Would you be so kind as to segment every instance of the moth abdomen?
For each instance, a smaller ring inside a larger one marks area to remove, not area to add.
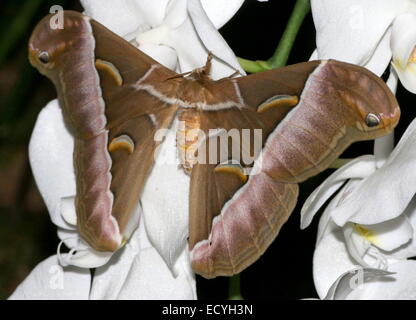
[[[203,138],[203,133],[201,130],[201,124],[200,113],[198,110],[190,109],[188,110],[180,110],[178,117],[179,122],[178,129],[176,139],[177,143],[177,147],[180,163],[184,170],[189,174],[192,169],[194,165],[198,160],[198,148]]]

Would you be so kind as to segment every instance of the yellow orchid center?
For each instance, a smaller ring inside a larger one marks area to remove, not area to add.
[[[408,63],[415,63],[416,61],[416,47],[415,47],[412,52],[408,60]]]
[[[355,230],[364,238],[368,241],[373,244],[376,244],[378,240],[377,237],[377,235],[371,230],[366,228],[361,225],[357,224],[355,224]]]

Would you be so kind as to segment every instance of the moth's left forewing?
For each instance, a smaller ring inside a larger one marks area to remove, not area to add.
[[[137,206],[147,179],[155,161],[155,154],[157,147],[163,140],[163,134],[157,139],[159,131],[169,129],[178,108],[153,94],[159,84],[176,75],[175,73],[162,66],[130,44],[93,20],[91,20],[92,29],[96,39],[95,54],[95,65],[99,76],[103,99],[105,104],[105,111],[107,122],[106,128],[108,132],[108,150],[111,161],[111,178],[110,189],[114,199],[111,214],[116,220],[120,229],[120,232],[126,240],[140,221],[130,221],[138,218],[132,216]],[[169,88],[172,92],[176,88]]]

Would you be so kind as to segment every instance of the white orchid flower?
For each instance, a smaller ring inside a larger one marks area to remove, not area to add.
[[[363,268],[374,268],[397,273],[389,276],[387,280],[382,277],[363,286],[359,294],[354,290],[351,297],[368,299],[389,298],[407,299],[416,296],[416,283],[413,276],[416,271],[416,262],[408,259],[416,255],[416,187],[416,119],[409,127],[394,150],[383,165],[377,169],[376,159],[372,154],[357,158],[335,172],[319,187],[308,198],[302,209],[301,227],[306,228],[318,210],[348,179],[349,181],[330,203],[322,215],[319,225],[316,247],[314,254],[314,279],[316,288],[321,299],[326,296],[330,287],[345,273],[359,266]]]
[[[416,295],[416,284],[413,279],[416,263],[408,258],[416,256],[416,203],[413,199],[416,192],[416,174],[412,174],[416,168],[416,153],[413,149],[416,145],[416,120],[414,120],[405,133],[392,153],[383,158],[376,155],[366,155],[355,159],[335,172],[311,194],[304,204],[301,214],[301,228],[307,228],[316,213],[333,194],[342,187],[336,197],[329,203],[320,220],[313,265],[315,287],[321,299],[413,299]],[[346,279],[356,279],[361,275],[361,283],[355,287],[346,286]],[[395,91],[394,75],[387,81],[391,89]],[[357,270],[358,274],[353,274]]]
[[[337,225],[332,217],[338,207],[342,207],[364,180],[356,179],[349,180],[346,186],[331,202],[324,212],[319,224],[318,236],[313,263],[313,271],[315,286],[320,299],[416,299],[416,283],[414,275],[416,268],[416,262],[407,258],[416,256],[416,204],[414,200],[409,204],[405,213],[397,218],[377,224],[360,224],[353,222],[348,222],[341,226]],[[349,280],[348,285],[344,282],[347,275]],[[362,214],[361,220],[366,220],[366,215]]]
[[[154,1],[124,0],[119,1],[115,7],[113,0],[80,0],[86,10],[85,13],[103,24],[111,30],[122,36],[127,40],[138,46],[141,50],[169,68],[183,73],[202,66],[206,60],[208,52],[211,51],[213,55],[212,75],[214,79],[228,76],[237,70],[244,74],[234,54],[223,38],[219,34],[217,29],[224,25],[236,12],[241,6],[244,0],[223,1],[219,0],[158,0]]]
[[[416,41],[416,1],[412,0],[348,0],[344,1],[322,0],[311,0],[311,6],[317,34],[316,38],[317,48],[312,57],[322,59],[331,58],[364,66],[380,76],[389,65],[391,58],[393,58],[393,65],[402,83],[410,91],[416,94],[416,71],[415,67],[416,57],[415,49]]]
[[[188,227],[188,212],[187,208],[189,185],[189,178],[174,165],[156,164],[147,182],[141,202],[136,211],[136,219],[140,221],[139,227],[133,234],[129,242],[114,254],[95,252],[78,236],[74,203],[75,191],[75,177],[72,159],[73,138],[64,124],[62,113],[57,100],[53,100],[41,111],[31,138],[29,150],[30,161],[36,182],[46,204],[52,220],[58,227],[58,236],[71,251],[67,254],[60,253],[40,263],[12,295],[12,299],[34,298],[39,299],[86,299],[196,299],[194,275],[190,267],[186,238]],[[232,17],[242,4],[244,0],[164,0],[150,1],[128,0],[81,0],[86,14],[97,20],[116,33],[130,41],[162,64],[181,73],[203,66],[210,51],[214,56],[211,76],[215,79],[230,75],[237,70],[244,74],[231,50],[217,30]],[[60,267],[62,288],[51,285],[54,281],[49,271]],[[161,149],[175,149],[174,141],[167,136]],[[96,268],[92,284],[89,270],[81,268]]]
[[[319,208],[349,179],[349,182],[330,203],[321,219],[316,249],[314,256],[314,278],[316,287],[320,297],[335,298],[334,292],[348,273],[356,267],[368,269],[370,275],[372,268],[397,272],[393,275],[379,275],[357,290],[343,291],[342,297],[358,299],[400,298],[407,299],[415,296],[416,284],[411,277],[415,266],[414,262],[407,259],[416,255],[414,240],[415,220],[413,212],[415,207],[411,200],[415,193],[415,183],[412,172],[416,155],[411,149],[415,142],[413,136],[416,124],[412,123],[393,152],[393,135],[376,139],[374,156],[364,156],[356,159],[336,172],[323,183],[307,200],[302,211],[302,227],[305,228]],[[387,83],[395,93],[398,78],[410,92],[416,93],[416,75],[414,71],[416,35],[416,1],[410,0],[359,0],[338,1],[320,0],[312,0],[312,10],[317,33],[317,49],[310,59],[336,59],[364,66],[378,75],[382,74],[392,60],[393,69]]]

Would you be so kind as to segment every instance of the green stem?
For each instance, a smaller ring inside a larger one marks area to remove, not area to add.
[[[273,56],[267,61],[260,61],[262,60],[253,61],[241,58],[237,59],[244,70],[250,73],[255,73],[281,67],[286,65],[289,56],[299,30],[306,16],[310,10],[310,0],[297,0],[288,23],[277,48]],[[229,289],[229,300],[243,300],[240,289],[240,275],[238,274],[230,278]],[[334,162],[338,165],[341,158]]]
[[[42,3],[42,0],[29,0],[31,1],[26,1],[22,4],[17,16],[12,22],[9,28],[5,29],[0,38],[2,39],[0,42],[0,67],[4,61],[7,57],[12,49],[16,44],[24,35],[32,20],[32,19],[41,3]]]
[[[239,58],[240,64],[244,70],[250,73],[255,73],[285,66],[300,28],[306,16],[310,11],[310,0],[297,0],[285,30],[273,55],[268,61],[255,61]]]
[[[238,61],[244,70],[250,73],[256,73],[264,71],[270,69],[268,66],[266,61],[256,60],[258,61],[253,61],[241,58],[238,58]]]
[[[269,65],[273,68],[278,68],[286,65],[288,58],[294,43],[299,30],[306,16],[310,10],[310,0],[297,0],[294,8],[291,15],[288,23],[277,48],[275,52],[272,57],[268,61]]]
[[[240,275],[238,274],[235,275],[229,278],[229,300],[244,300],[241,294],[240,287]]]

